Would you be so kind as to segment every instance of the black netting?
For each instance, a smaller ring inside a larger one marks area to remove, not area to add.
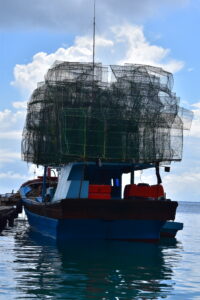
[[[23,132],[22,149],[23,159],[37,164],[61,164],[76,160],[95,160],[99,158],[105,161],[150,162],[156,162],[180,160],[182,156],[183,130],[190,127],[192,116],[191,112],[179,106],[179,98],[172,92],[173,78],[171,74],[159,68],[149,66],[128,64],[123,66],[115,65],[105,67],[97,63],[93,69],[93,63],[55,62],[45,77],[45,82],[39,84],[37,89],[33,93],[28,105],[28,109],[25,127]]]

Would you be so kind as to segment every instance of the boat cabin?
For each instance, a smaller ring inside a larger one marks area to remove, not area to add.
[[[99,160],[97,163],[93,162],[81,163],[77,162],[66,165],[60,168],[59,175],[58,177],[51,177],[51,173],[50,168],[44,167],[44,176],[41,176],[34,180],[24,183],[21,188],[22,194],[32,198],[39,202],[50,202],[54,203],[64,199],[77,199],[81,198],[88,199],[100,199],[104,200],[119,199],[130,199],[134,200],[151,199],[165,199],[165,195],[160,176],[158,164],[143,164],[113,163],[102,163]],[[147,169],[150,168],[156,168],[157,184],[151,185],[144,183],[135,184],[134,179],[134,172],[140,170]],[[122,191],[122,175],[126,173],[131,173],[131,177],[130,184],[126,185]]]

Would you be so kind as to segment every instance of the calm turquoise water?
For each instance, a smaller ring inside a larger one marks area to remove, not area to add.
[[[65,245],[57,245],[53,242],[30,232],[27,221],[19,220],[14,228],[4,230],[0,238],[0,299],[67,299],[74,300],[99,299],[103,300],[158,299],[200,299],[200,203],[180,203],[177,215],[177,221],[183,221],[185,225],[183,231],[178,234],[176,239],[170,241],[165,239],[158,244],[153,244],[122,242],[98,242],[93,243],[75,242]]]

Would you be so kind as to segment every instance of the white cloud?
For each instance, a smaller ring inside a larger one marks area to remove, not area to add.
[[[21,154],[19,152],[15,152],[11,150],[7,149],[0,149],[0,162],[3,163],[15,162],[16,159],[20,159]]]
[[[86,51],[87,55],[88,53],[91,59],[92,52],[92,48],[93,44],[91,38],[92,37],[84,36],[79,36],[75,38],[75,45],[82,47],[80,48],[85,48],[85,53]],[[97,47],[110,47],[114,45],[113,41],[111,40],[109,40],[101,36],[97,36],[95,42]],[[88,51],[89,49],[89,53]]]
[[[193,104],[190,106],[197,108],[193,111],[195,112],[196,111],[199,115],[200,113],[199,114],[200,108],[200,102],[198,102]]]
[[[143,31],[143,28],[139,26],[132,26],[127,24],[112,28],[108,40],[108,38],[97,36],[96,43],[96,61],[101,61],[105,64],[122,63],[135,63],[148,64],[162,67],[172,72],[180,70],[183,66],[183,62],[168,58],[171,50],[156,45],[152,45],[146,38]],[[36,88],[37,82],[44,80],[44,75],[55,60],[76,61],[85,62],[92,61],[92,40],[87,36],[80,37],[76,37],[73,45],[67,48],[60,48],[54,53],[49,54],[42,52],[40,52],[34,55],[32,62],[22,65],[16,65],[14,69],[14,74],[15,80],[11,83],[23,90],[27,90],[29,93]]]
[[[192,125],[190,135],[197,138],[200,138],[200,119],[194,119],[192,123]]]
[[[170,53],[170,49],[166,49],[162,47],[155,45],[150,44],[145,37],[142,26],[132,26],[128,24],[122,26],[112,27],[116,37],[117,42],[122,43],[126,45],[126,49],[125,55],[119,62],[120,64],[127,63],[145,64],[150,65],[161,67],[170,72],[176,72],[183,68],[184,64],[182,61],[178,61],[173,59],[168,59],[168,61],[164,62],[168,57]]]
[[[199,187],[200,177],[200,168],[194,168],[196,167],[188,169],[187,170],[186,168],[184,172],[177,174],[170,174],[164,177],[163,176],[163,180],[166,191],[168,191],[168,195],[172,200],[183,201],[199,201],[200,193]]]
[[[16,161],[19,161],[21,156],[20,151],[20,147],[22,134],[22,130],[24,125],[25,117],[26,112],[24,111],[19,111],[21,110],[14,112],[10,110],[6,109],[2,111],[0,111],[0,159],[1,167],[4,163],[4,165],[8,163],[16,163]]]
[[[27,101],[15,101],[17,102],[13,102],[12,104],[14,108],[19,109],[26,109],[27,107]]]
[[[194,107],[194,109],[192,110],[194,114],[194,117],[191,128],[190,136],[197,138],[200,138],[200,102],[196,103],[195,103],[190,106]]]
[[[44,75],[48,69],[56,60],[75,61],[83,62],[92,60],[92,40],[86,36],[81,37],[76,37],[75,40],[74,45],[66,49],[64,48],[60,48],[54,53],[49,54],[42,52],[37,53],[33,57],[33,61],[25,65],[21,65],[17,64],[14,69],[14,73],[15,81],[11,83],[24,91],[24,89],[30,92],[36,88],[37,82],[44,81]],[[113,46],[113,41],[106,39],[102,37],[96,37],[96,47],[109,47]]]
[[[6,109],[2,111],[0,111],[0,131],[1,133],[5,133],[7,131],[12,131],[17,129],[21,129],[24,123],[26,112],[20,110],[16,112],[11,111],[11,110]]]
[[[42,166],[38,166],[38,168],[36,165],[30,164],[28,167],[28,172],[30,179],[32,179],[38,176],[43,176],[44,172],[44,168]]]
[[[18,170],[6,171],[8,170],[1,170],[0,175],[0,188],[1,194],[8,193],[14,190],[17,191],[23,182],[27,181],[28,180],[28,176],[24,173],[20,174]],[[12,166],[14,165],[13,163]]]
[[[9,139],[16,140],[21,140],[22,136],[22,131],[20,130],[11,130],[13,131],[0,132],[0,139],[3,140],[3,139],[6,140],[11,140]]]
[[[25,175],[24,175],[10,171],[6,172],[4,172],[0,173],[0,179],[8,179],[6,180],[12,179],[16,179],[27,180],[27,176]]]

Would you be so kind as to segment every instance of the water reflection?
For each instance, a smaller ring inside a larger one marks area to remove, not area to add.
[[[158,244],[137,243],[123,242],[71,242],[64,245],[58,245],[54,242],[26,229],[23,234],[16,235],[15,240],[15,244],[13,249],[15,258],[13,267],[14,271],[14,276],[17,292],[14,299],[75,299],[79,300],[94,299],[110,300],[113,299],[153,299],[164,298],[173,292],[174,285],[173,276],[173,266],[180,261],[181,253],[181,245],[175,239],[171,241],[166,240]]]

